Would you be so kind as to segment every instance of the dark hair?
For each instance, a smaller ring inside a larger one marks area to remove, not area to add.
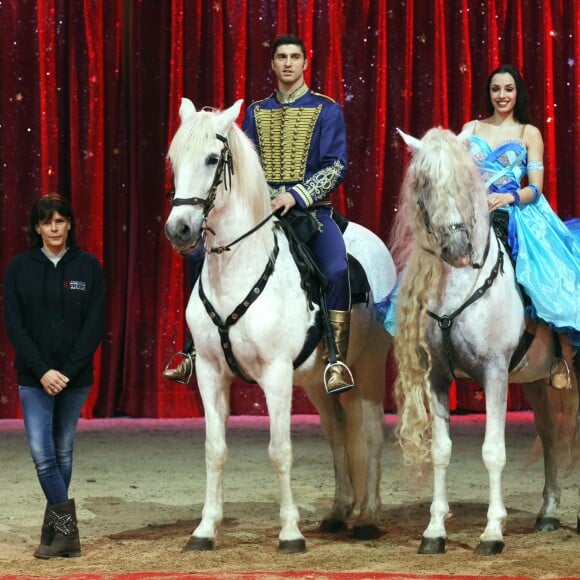
[[[273,42],[271,50],[271,58],[273,60],[278,47],[282,45],[296,45],[300,47],[303,55],[305,59],[307,58],[306,53],[306,49],[304,44],[301,38],[296,35],[292,34],[279,35]]]
[[[56,211],[70,221],[70,228],[67,238],[67,247],[76,247],[77,243],[76,239],[75,220],[71,206],[68,200],[61,196],[53,193],[43,196],[36,201],[31,210],[29,224],[29,240],[31,248],[43,247],[42,237],[36,230],[37,225],[42,221],[50,219]]]
[[[513,77],[515,82],[517,95],[514,110],[514,118],[519,122],[523,124],[530,123],[529,104],[528,93],[522,77],[517,69],[513,65],[505,64],[497,67],[489,76],[485,86],[485,91],[484,100],[485,106],[489,115],[493,114],[494,110],[490,95],[490,90],[492,78],[497,74],[503,74],[508,73]]]

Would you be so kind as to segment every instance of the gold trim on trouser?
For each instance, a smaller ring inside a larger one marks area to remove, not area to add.
[[[329,310],[328,313],[336,349],[336,354],[337,362],[332,364],[329,361],[328,347],[325,344],[324,359],[327,364],[324,373],[325,388],[329,394],[333,394],[346,391],[354,387],[354,380],[351,371],[346,365],[346,361],[349,343],[350,325],[350,311],[345,311]]]

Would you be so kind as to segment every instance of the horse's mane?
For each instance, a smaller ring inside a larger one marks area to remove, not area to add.
[[[259,157],[253,144],[238,125],[233,123],[227,135],[227,139],[233,160],[232,190],[225,195],[236,191],[237,195],[227,198],[229,203],[237,203],[243,206],[244,210],[250,212],[255,224],[263,220],[271,211],[269,191]],[[196,157],[207,154],[208,143],[215,143],[216,130],[213,120],[218,111],[211,109],[203,109],[181,124],[174,136],[169,148],[168,154],[174,167],[182,163],[189,157]],[[265,247],[272,248],[272,237],[270,233],[270,228],[261,228],[253,234]]]
[[[415,466],[429,460],[427,444],[434,403],[430,384],[431,358],[425,336],[428,304],[437,293],[441,293],[444,281],[443,261],[438,257],[437,237],[428,233],[417,200],[421,197],[428,206],[431,228],[444,227],[449,224],[450,216],[459,213],[461,222],[469,229],[474,227],[474,203],[478,195],[485,195],[485,189],[474,161],[464,144],[450,131],[434,127],[422,138],[422,147],[412,155],[401,189],[399,210],[396,217],[390,245],[396,262],[402,273],[397,306],[397,329],[394,342],[399,371],[395,386],[395,394],[400,417],[397,434],[402,446],[406,462]]]

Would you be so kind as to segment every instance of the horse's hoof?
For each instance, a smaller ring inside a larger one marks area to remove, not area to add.
[[[287,554],[301,553],[306,552],[306,544],[304,539],[298,539],[296,540],[283,540],[279,541],[279,545],[278,550],[280,553]]]
[[[336,534],[347,530],[347,525],[344,520],[334,519],[324,519],[320,524],[319,528],[319,532]]]
[[[373,524],[367,524],[363,525],[357,525],[353,526],[353,531],[352,538],[358,540],[374,540],[379,538],[380,534],[379,530],[377,526]]]
[[[544,532],[549,532],[557,530],[560,528],[560,520],[556,517],[552,517],[545,516],[541,517],[538,517],[536,521],[535,527],[537,531]]]
[[[481,556],[491,556],[501,554],[505,545],[503,541],[480,541],[476,547],[474,553]]]
[[[441,554],[445,553],[446,549],[446,539],[442,537],[436,538],[429,538],[423,537],[418,552],[420,554]]]
[[[191,551],[210,551],[214,549],[214,540],[210,538],[203,538],[191,536],[189,540],[183,550],[184,552]]]

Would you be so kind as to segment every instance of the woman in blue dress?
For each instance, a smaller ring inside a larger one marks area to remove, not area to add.
[[[575,351],[580,345],[580,230],[575,219],[565,224],[555,213],[542,193],[544,172],[543,160],[544,146],[540,130],[529,123],[527,92],[520,73],[511,65],[502,65],[492,72],[486,84],[485,98],[489,115],[486,119],[469,121],[462,129],[471,132],[469,148],[480,168],[481,174],[488,188],[488,204],[490,212],[495,212],[494,217],[507,224],[507,234],[512,256],[515,261],[516,279],[532,302],[527,311],[530,317],[540,319],[550,325],[560,338],[563,362],[559,360],[559,368],[554,370],[553,382],[556,386],[569,376],[567,367],[571,364]]]

